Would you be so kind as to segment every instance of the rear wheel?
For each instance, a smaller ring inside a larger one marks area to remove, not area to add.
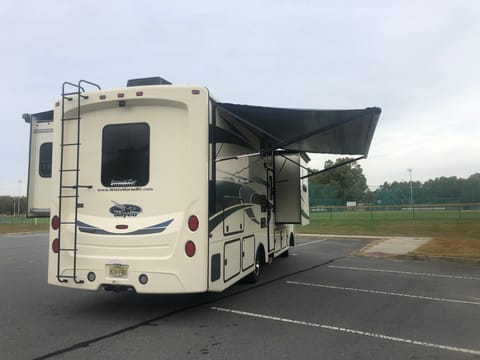
[[[245,282],[250,283],[255,283],[258,279],[260,274],[261,268],[263,265],[263,252],[261,248],[258,248],[256,253],[255,260],[255,265],[254,263],[255,268],[253,272],[248,275],[245,279]]]
[[[294,236],[292,232],[290,235],[289,244],[289,248],[294,246]],[[288,257],[289,255],[289,249],[286,250],[286,251],[281,254],[281,257]]]

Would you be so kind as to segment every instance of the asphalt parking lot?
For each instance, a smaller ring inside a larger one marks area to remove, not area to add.
[[[128,293],[87,292],[53,287],[46,284],[47,234],[0,235],[0,277],[2,285],[0,339],[0,359],[11,359],[297,359],[480,359],[480,266],[475,264],[387,259],[350,256],[352,252],[366,246],[368,239],[299,238],[289,257],[280,259],[263,269],[261,280],[255,285],[237,284],[221,294],[167,295],[139,295]]]

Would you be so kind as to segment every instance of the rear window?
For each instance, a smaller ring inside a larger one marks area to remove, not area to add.
[[[51,178],[52,166],[52,142],[48,142],[41,144],[39,151],[39,175],[44,178]]]
[[[102,161],[101,178],[102,184],[106,187],[114,187],[145,186],[149,180],[149,157],[150,143],[149,126],[145,123],[135,123],[131,124],[124,124],[108,125],[104,127],[102,137]]]

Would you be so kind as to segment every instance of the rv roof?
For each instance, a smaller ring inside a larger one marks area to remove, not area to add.
[[[232,116],[241,122],[257,135],[261,137],[269,150],[284,149],[289,151],[302,152],[361,155],[367,156],[377,122],[381,112],[379,107],[354,110],[315,110],[276,108],[225,103],[218,103],[217,106],[220,112]]]
[[[36,118],[37,122],[43,122],[52,121],[53,119],[53,110],[48,110],[50,111],[47,111],[31,114],[26,113],[22,114],[22,118],[24,119],[26,123],[30,123],[31,122],[31,118],[34,117]]]

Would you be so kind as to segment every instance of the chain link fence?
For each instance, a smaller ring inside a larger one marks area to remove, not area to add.
[[[23,215],[18,216],[0,215],[0,225],[4,225],[23,224],[48,224],[50,219],[46,218],[27,218]]]
[[[387,205],[389,206],[369,205],[339,206],[310,206],[310,213],[315,214],[315,218],[321,220],[373,220],[384,219],[388,220],[399,219],[407,220],[408,219],[440,219],[444,218],[457,219],[476,219],[480,220],[480,203],[466,203],[462,204],[437,204],[407,205]]]

